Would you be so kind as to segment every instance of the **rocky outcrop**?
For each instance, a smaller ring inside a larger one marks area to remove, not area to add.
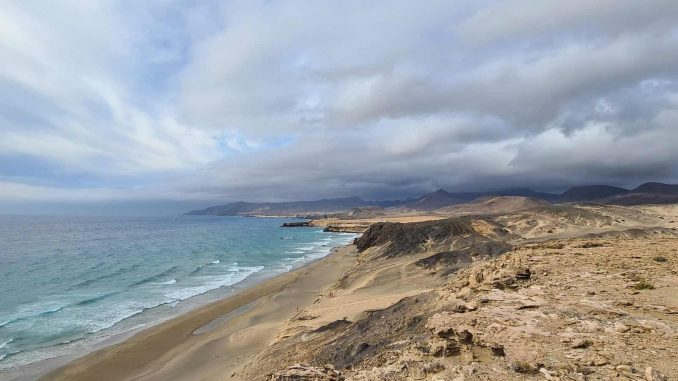
[[[415,264],[425,269],[431,269],[457,267],[460,268],[472,263],[476,260],[486,260],[497,256],[511,250],[512,246],[508,243],[497,241],[490,241],[457,250],[440,252],[416,261]]]
[[[342,381],[346,379],[342,377],[341,372],[336,371],[332,365],[326,365],[322,367],[315,367],[296,364],[283,371],[272,373],[270,380],[273,381]]]
[[[359,238],[355,240],[359,251],[364,251],[369,248],[384,246],[383,256],[390,257],[428,250],[435,246],[448,246],[456,239],[462,236],[480,236],[472,227],[470,220],[463,218],[452,218],[443,220],[419,222],[405,224],[401,223],[383,222],[374,224]]]
[[[302,221],[300,222],[287,222],[282,224],[281,227],[306,227],[310,226],[310,221]]]
[[[406,348],[410,345],[410,341],[402,342],[402,336],[423,338],[427,336],[428,332],[425,326],[426,316],[429,312],[430,304],[436,296],[433,292],[403,299],[388,308],[381,310],[365,312],[358,321],[335,332],[334,339],[318,350],[314,355],[314,361],[321,363],[332,363],[339,369],[353,367],[366,361],[370,363],[379,361],[377,356],[387,350],[394,350]]]
[[[333,223],[326,226],[323,229],[324,232],[334,232],[355,233],[362,233],[368,229],[373,224],[370,222],[363,222],[361,223]]]

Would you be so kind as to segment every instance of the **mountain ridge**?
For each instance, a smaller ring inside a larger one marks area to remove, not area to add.
[[[623,204],[664,203],[676,202],[678,193],[678,184],[669,184],[657,182],[648,182],[630,190],[625,188],[608,185],[596,185],[574,186],[560,194],[536,191],[529,188],[514,188],[496,191],[478,192],[449,192],[442,188],[414,199],[396,200],[368,201],[356,196],[340,198],[327,198],[318,200],[306,201],[272,202],[256,203],[239,201],[187,212],[186,215],[215,215],[219,216],[238,215],[256,216],[326,214],[346,212],[356,208],[370,207],[393,208],[400,208],[412,210],[431,211],[450,206],[470,202],[483,197],[508,196],[528,197],[542,200],[552,203],[581,202],[618,203]]]

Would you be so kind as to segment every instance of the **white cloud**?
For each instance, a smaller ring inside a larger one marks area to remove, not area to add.
[[[346,1],[251,1],[188,3],[170,0],[157,0],[143,3],[66,1],[57,3],[5,2],[0,7],[0,181],[4,181],[0,199],[30,195],[30,199],[122,199],[129,198],[216,199],[290,199],[358,195],[373,197],[412,195],[440,186],[463,189],[521,186],[557,187],[565,184],[607,181],[624,185],[651,179],[676,180],[676,142],[678,59],[678,7],[674,1],[589,1],[427,2],[425,6],[407,1],[374,2]]]
[[[127,24],[120,10],[107,3],[88,3],[75,2],[56,5],[18,4],[5,4],[0,15],[2,30],[2,47],[0,53],[0,80],[4,85],[3,97],[10,100],[0,105],[2,125],[0,132],[0,154],[32,156],[62,165],[72,171],[127,176],[159,171],[186,170],[208,163],[220,157],[219,134],[180,124],[169,114],[165,114],[161,104],[138,99],[131,78],[137,48],[144,45],[130,28],[139,26]]]

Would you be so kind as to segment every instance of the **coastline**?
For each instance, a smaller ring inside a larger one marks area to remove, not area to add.
[[[605,215],[593,212],[564,226],[559,209],[506,215],[499,224],[485,217],[462,217],[397,225],[383,224],[369,229],[351,245],[335,248],[330,254],[289,272],[270,278],[225,298],[139,332],[127,340],[90,353],[44,375],[42,380],[285,380],[304,375],[328,375],[332,381],[347,380],[404,379],[494,379],[521,380],[535,372],[578,379],[592,372],[606,379],[645,370],[656,381],[666,380],[661,374],[677,374],[665,349],[675,347],[675,339],[666,335],[675,325],[676,298],[675,257],[676,228],[671,227],[678,215],[670,206],[659,216],[615,209],[620,222],[613,231],[606,224],[593,224]],[[619,328],[590,331],[591,315],[601,314]],[[583,264],[586,271],[573,282],[570,269]],[[517,321],[536,335],[524,336],[521,328],[514,332]],[[523,222],[538,217],[541,231]],[[648,355],[625,357],[626,347],[633,346],[635,353]],[[657,333],[638,328],[650,321]],[[600,304],[614,307],[600,310]],[[627,271],[632,261],[634,273]]]
[[[339,279],[355,262],[356,249],[354,245],[345,245],[335,249],[328,255],[289,272],[283,273],[238,291],[234,294],[137,332],[119,342],[94,351],[41,375],[40,380],[124,380],[205,379],[222,378],[234,372],[250,358],[265,348],[275,337],[279,325],[292,316],[300,309],[316,300],[320,291]]]

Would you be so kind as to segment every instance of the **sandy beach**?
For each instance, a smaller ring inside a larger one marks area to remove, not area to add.
[[[355,263],[355,246],[346,246],[336,250],[330,255],[301,268],[285,273],[241,291],[235,295],[200,308],[145,330],[122,342],[89,354],[43,376],[41,380],[210,380],[221,379],[234,372],[274,340],[278,326],[298,312],[298,308],[308,305],[318,298],[319,292],[334,282]]]

